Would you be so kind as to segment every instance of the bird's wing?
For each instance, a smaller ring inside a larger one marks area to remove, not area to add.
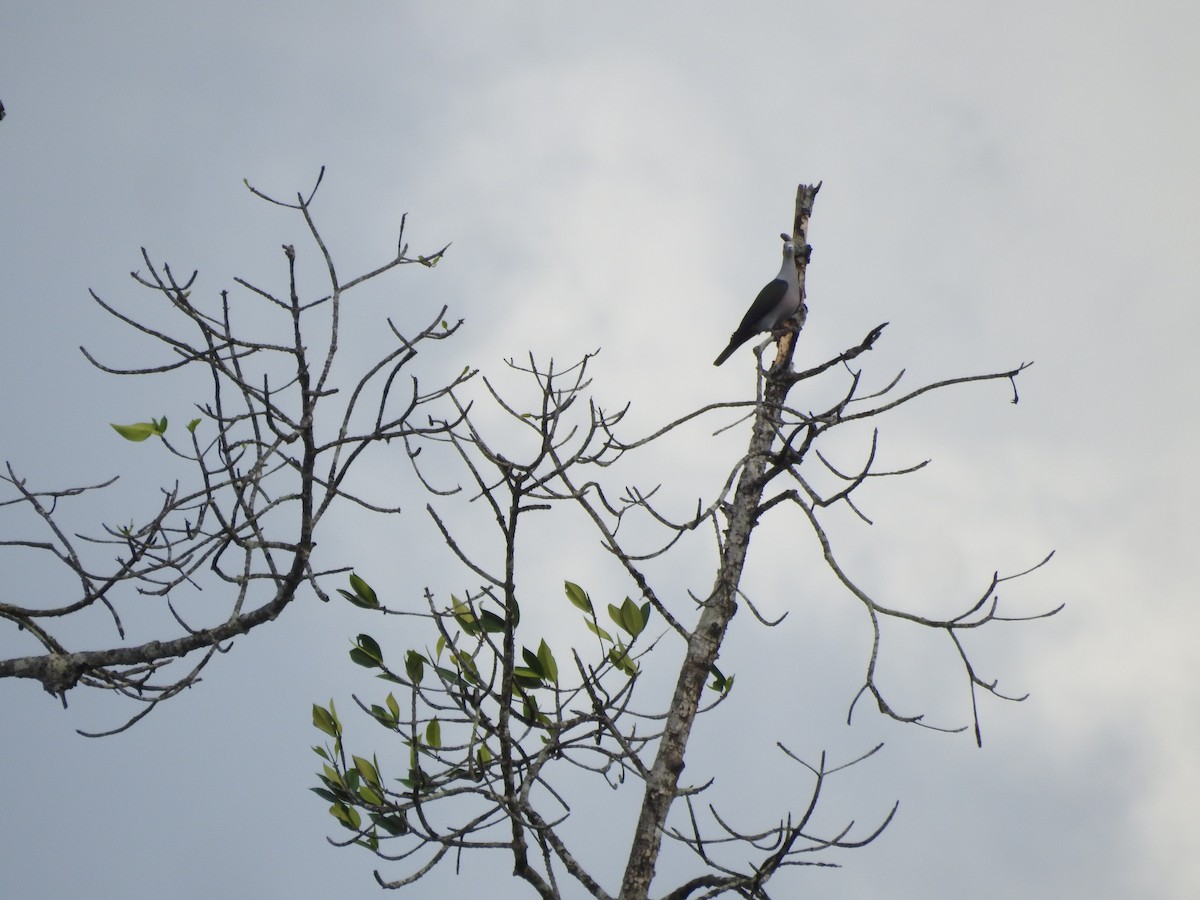
[[[777,309],[786,296],[788,286],[785,280],[775,279],[762,288],[733,334],[727,347],[717,358],[713,365],[719,366],[740,346],[759,332],[770,330],[777,324]]]
[[[748,337],[756,333],[771,329],[776,324],[774,312],[787,293],[787,283],[781,279],[775,279],[763,287],[747,311],[736,333],[744,334]]]

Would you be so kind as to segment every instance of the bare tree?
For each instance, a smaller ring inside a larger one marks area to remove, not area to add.
[[[885,604],[860,587],[841,565],[822,521],[824,509],[841,503],[862,517],[854,497],[874,478],[903,475],[923,466],[887,471],[876,469],[877,428],[860,466],[848,469],[823,450],[826,435],[852,423],[875,420],[927,393],[973,382],[1011,381],[1024,369],[948,379],[900,392],[900,375],[873,391],[855,362],[881,339],[885,325],[819,366],[796,372],[792,364],[794,343],[808,310],[802,304],[798,315],[776,334],[778,353],[768,369],[759,358],[757,395],[753,401],[710,404],[633,441],[619,435],[626,410],[605,411],[588,398],[590,355],[574,366],[508,363],[532,381],[532,403],[517,403],[484,378],[485,393],[527,436],[519,454],[484,432],[483,417],[454,384],[445,395],[452,405],[421,439],[447,447],[460,464],[466,484],[443,484],[426,474],[430,521],[478,586],[461,597],[439,598],[426,589],[431,645],[394,654],[369,635],[359,635],[351,657],[400,689],[377,702],[355,702],[408,747],[402,761],[351,753],[336,705],[314,706],[314,724],[332,740],[322,747],[321,795],[353,843],[403,864],[407,875],[379,883],[391,889],[413,884],[445,860],[469,851],[504,849],[511,854],[514,873],[545,899],[563,896],[563,877],[595,898],[646,899],[667,839],[696,855],[696,875],[657,893],[671,900],[724,894],[767,898],[767,883],[787,866],[830,864],[821,851],[868,844],[889,824],[891,813],[865,829],[815,830],[812,816],[833,775],[877,752],[878,746],[847,763],[804,762],[780,744],[781,753],[812,774],[811,794],[793,810],[779,810],[752,832],[733,827],[717,808],[699,808],[709,778],[680,782],[696,716],[729,698],[732,681],[716,664],[732,619],[741,604],[769,626],[740,586],[751,538],[766,515],[792,515],[808,525],[831,571],[865,612],[873,637],[858,697],[848,698],[850,715],[859,698],[870,695],[883,715],[929,728],[922,715],[896,712],[875,675],[883,620],[903,620],[944,636],[956,649],[971,696],[971,723],[980,742],[979,693],[1011,700],[973,666],[964,635],[992,623],[1049,616],[1002,614],[995,588],[1013,576],[994,576],[986,590],[950,619],[932,619]],[[597,644],[589,651],[555,649],[522,623],[517,543],[531,516],[551,509],[582,513],[626,575],[632,596],[600,613],[585,588],[567,581],[564,598],[579,611]],[[685,425],[733,411],[751,420],[748,446],[721,486],[682,515],[655,503],[653,494],[614,481],[615,464]],[[575,809],[564,786],[582,770],[614,786],[630,779],[642,784],[642,799],[627,858],[618,871],[590,871],[568,824]],[[649,565],[697,529],[711,530],[715,555],[713,589],[681,610],[678,584],[659,584]],[[672,696],[663,708],[639,708],[637,686],[660,641],[681,641],[682,655]],[[468,546],[441,511],[455,493],[487,508],[497,545]],[[843,377],[846,386],[836,402],[815,414],[788,405],[793,387],[823,377]],[[806,234],[818,186],[799,186],[793,232],[801,294],[810,253]],[[371,586],[355,575],[344,595],[359,605],[390,611]],[[635,520],[660,529],[657,544],[625,537]],[[814,486],[832,479],[841,486],[829,493]]]
[[[340,276],[311,211],[321,176],[308,194],[283,203],[248,186],[257,197],[302,216],[328,281],[307,297],[297,279],[295,247],[283,246],[287,287],[278,293],[235,278],[241,290],[208,305],[191,295],[197,272],[182,280],[143,250],[144,272],[132,272],[133,280],[165,303],[179,327],[160,331],[92,292],[102,309],[166,349],[166,360],[136,368],[111,367],[84,350],[87,359],[103,372],[159,377],[178,370],[199,370],[211,384],[211,392],[177,442],[167,437],[167,418],[113,427],[129,440],[157,439],[192,472],[192,486],[165,488],[154,512],[142,524],[108,525],[90,536],[75,534],[64,522],[64,508],[72,499],[110,486],[115,480],[64,489],[34,488],[10,466],[0,478],[10,491],[0,505],[15,521],[0,548],[48,555],[79,583],[75,600],[44,606],[34,600],[0,604],[0,616],[35,642],[39,652],[0,660],[0,677],[35,679],[66,705],[67,692],[81,686],[116,692],[145,705],[122,729],[192,683],[224,643],[278,617],[306,586],[326,600],[312,556],[321,522],[336,501],[346,501],[383,514],[395,511],[382,498],[357,496],[348,490],[347,478],[356,461],[371,447],[445,429],[445,425],[416,424],[422,411],[471,374],[428,389],[409,371],[419,349],[453,335],[461,323],[446,325],[444,308],[410,332],[389,321],[395,346],[381,358],[346,375],[355,358],[340,352],[346,293],[403,265],[434,266],[447,248],[427,256],[409,257],[402,219],[396,255],[373,270],[349,279]],[[123,617],[149,597],[162,598],[174,617],[172,632],[138,644],[126,644]],[[198,589],[205,577],[228,589],[229,604],[218,620],[200,627],[177,611],[179,594]],[[98,608],[111,620],[116,643],[100,649],[72,649],[61,633],[70,622]],[[249,339],[247,320],[265,317],[272,323],[268,338]]]

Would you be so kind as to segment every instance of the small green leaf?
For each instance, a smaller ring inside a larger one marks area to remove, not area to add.
[[[370,761],[358,756],[351,756],[355,767],[362,776],[364,780],[373,785],[379,786],[381,783],[380,777],[376,768]]]
[[[735,676],[726,677],[714,664],[710,669],[710,672],[713,676],[713,680],[709,687],[711,689],[725,695],[731,690]]]
[[[535,689],[543,686],[544,679],[540,672],[527,667],[515,666],[513,669],[513,677],[515,682],[522,688]]]
[[[340,736],[340,723],[337,722],[336,716],[326,709],[314,704],[313,707],[313,722],[314,726],[331,736],[337,738]]]
[[[558,681],[558,669],[556,661],[548,645],[543,638],[539,646],[537,657],[540,663],[546,679],[556,685]]]
[[[371,813],[370,817],[373,823],[381,828],[390,835],[395,836],[406,833],[409,829],[407,822],[402,814],[392,815],[382,815],[375,813]]]
[[[564,581],[565,592],[568,599],[575,607],[586,613],[594,614],[594,610],[589,597],[584,589],[578,585],[568,581]]]
[[[201,418],[195,418],[188,423],[186,427],[189,432],[194,434],[196,428],[201,421]]]
[[[353,594],[343,591],[338,591],[353,604],[362,608],[379,608],[379,603],[375,592],[363,579],[352,572],[349,576],[349,581]]]
[[[398,720],[399,716],[399,708],[398,703],[393,695],[389,693],[386,699],[386,704],[393,718]]]
[[[477,754],[477,759],[481,767],[486,767],[493,757],[492,753],[485,743],[479,747]]]
[[[420,684],[423,678],[424,672],[424,667],[427,661],[423,655],[413,650],[409,650],[406,655],[405,660],[406,673],[411,681],[414,685]]]
[[[474,684],[481,684],[478,668],[474,659],[467,653],[460,651],[454,651],[454,657],[455,661],[464,679],[468,682]]]
[[[522,697],[523,713],[527,719],[533,720],[536,719],[540,712],[538,706],[537,701],[535,696],[531,694],[527,694]]]
[[[373,830],[362,837],[354,841],[354,844],[365,848],[373,852],[377,852],[379,845],[379,841],[376,833]]]
[[[504,619],[494,613],[484,610],[478,618],[478,622],[484,632],[491,633],[503,633],[506,627]]]
[[[457,671],[435,665],[434,669],[439,678],[448,685],[456,687],[462,687],[466,682]]]
[[[373,588],[353,572],[350,572],[350,587],[364,602],[363,606],[379,606],[379,601]]]
[[[473,636],[478,634],[480,630],[479,620],[468,603],[464,603],[452,594],[451,599],[452,603],[451,612],[465,634]]]
[[[338,589],[338,593],[352,604],[361,608],[372,609],[378,609],[380,605],[375,592],[365,581],[352,572],[349,577],[349,581],[352,591]]]
[[[608,604],[608,612],[613,621],[632,636],[636,638],[645,627],[645,621],[642,610],[627,597],[619,608],[612,604]]]
[[[522,657],[531,673],[539,679],[546,675],[538,655],[528,648],[522,647]]]
[[[613,647],[609,652],[608,657],[612,664],[623,672],[631,677],[638,674],[638,665],[629,655],[627,649],[622,646]]]
[[[425,737],[425,741],[427,745],[434,749],[439,749],[441,746],[441,733],[439,720],[435,717],[427,725]]]
[[[644,608],[637,606],[631,599],[626,598],[622,604],[621,613],[627,629],[633,637],[637,637],[644,629],[646,625],[646,612],[648,606]]]
[[[397,724],[397,717],[393,715],[390,711],[377,704],[372,704],[370,708],[370,713],[379,723],[388,728],[395,728]]]
[[[377,643],[369,634],[359,634],[357,640],[357,645],[350,652],[350,657],[355,663],[368,668],[374,668],[382,666],[383,662],[381,649]]]
[[[360,829],[361,825],[361,817],[356,809],[341,803],[335,803],[330,809],[330,814],[340,821],[343,825],[350,830],[356,831]]]
[[[610,643],[614,643],[612,636],[604,629],[600,627],[594,622],[590,620],[586,620],[585,623],[588,628],[601,639]]]
[[[147,423],[143,422],[130,425],[121,425],[110,423],[111,427],[120,435],[127,440],[134,442],[140,442],[144,441],[152,435],[158,433],[155,423]]]

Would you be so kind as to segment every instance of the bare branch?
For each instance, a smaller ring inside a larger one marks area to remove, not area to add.
[[[0,482],[12,491],[0,504],[11,515],[27,514],[46,537],[4,537],[0,546],[21,547],[50,555],[79,585],[78,597],[67,602],[24,601],[0,605],[0,616],[37,642],[41,652],[0,660],[0,677],[33,678],[62,700],[77,685],[113,691],[145,705],[120,731],[192,683],[227,641],[279,616],[305,586],[326,599],[311,562],[321,521],[336,499],[386,513],[396,506],[370,502],[344,489],[350,470],[368,447],[438,430],[415,422],[418,410],[442,399],[448,387],[423,392],[413,378],[413,392],[398,409],[389,400],[390,385],[424,342],[447,336],[440,317],[357,378],[347,402],[339,404],[332,378],[345,291],[405,263],[435,264],[444,251],[414,260],[403,255],[342,285],[310,208],[320,177],[311,192],[295,204],[281,203],[250,187],[258,198],[300,212],[325,263],[334,294],[315,302],[305,302],[295,273],[296,249],[285,245],[288,287],[286,298],[237,280],[274,313],[283,313],[282,340],[251,341],[242,336],[226,291],[213,306],[198,301],[197,272],[180,281],[167,264],[156,264],[143,248],[144,270],[131,274],[135,283],[165,303],[175,325],[153,328],[92,292],[98,306],[169,352],[170,362],[139,366],[108,366],[82,347],[85,357],[103,372],[154,376],[199,367],[213,387],[210,399],[197,405],[202,415],[187,426],[187,447],[167,440],[165,417],[149,436],[191,469],[192,487],[164,489],[157,509],[140,524],[105,525],[96,533],[72,536],[59,503],[113,484],[34,491],[10,468]],[[81,614],[93,606],[105,610],[123,642],[107,648],[75,650],[53,633],[52,622]],[[126,644],[121,610],[131,602],[144,606],[146,597],[158,597],[178,632]],[[228,608],[203,626],[190,624],[180,615],[176,594],[200,589],[206,576],[231,590]],[[320,440],[317,431],[326,418],[342,422],[334,441]],[[192,654],[200,654],[182,673],[161,677]]]

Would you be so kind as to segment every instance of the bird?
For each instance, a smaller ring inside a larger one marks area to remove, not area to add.
[[[721,366],[736,349],[758,333],[775,330],[788,319],[796,315],[802,305],[795,261],[795,246],[790,235],[781,234],[784,241],[782,266],[776,278],[762,288],[731,337],[728,345],[714,361],[714,366]]]

